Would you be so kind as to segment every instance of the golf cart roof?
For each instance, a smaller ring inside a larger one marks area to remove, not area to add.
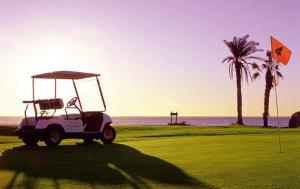
[[[32,76],[32,78],[50,79],[71,79],[75,80],[87,78],[92,77],[100,76],[100,74],[88,73],[81,72],[67,71],[54,71],[56,72],[51,72],[35,75]]]

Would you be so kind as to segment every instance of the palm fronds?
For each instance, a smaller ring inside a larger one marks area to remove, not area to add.
[[[266,53],[266,55],[265,64],[262,64],[262,69],[266,71],[268,71],[269,70],[272,74],[273,72],[273,76],[274,74],[279,78],[283,79],[283,75],[282,74],[279,70],[279,65],[272,61],[272,55],[270,50],[269,49]]]
[[[248,40],[250,36],[246,35],[242,37],[233,37],[232,41],[230,41],[224,40],[225,45],[227,46],[230,51],[232,55],[227,57],[221,62],[224,63],[226,62],[229,63],[229,76],[232,80],[234,76],[234,75],[235,67],[236,69],[235,65],[238,64],[240,69],[241,74],[241,78],[247,82],[248,82],[249,79],[253,80],[253,76],[251,73],[251,68],[257,71],[257,70],[260,71],[258,64],[250,62],[248,61],[252,60],[256,60],[265,61],[263,58],[255,56],[252,55],[257,52],[263,51],[262,49],[258,49],[258,47],[259,43],[254,41],[248,41]]]

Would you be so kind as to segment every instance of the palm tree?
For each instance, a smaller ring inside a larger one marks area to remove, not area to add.
[[[266,127],[268,126],[269,108],[269,102],[270,92],[273,87],[276,83],[279,78],[283,79],[283,75],[282,74],[279,70],[279,66],[275,64],[272,60],[272,58],[271,51],[267,51],[266,54],[266,59],[264,64],[262,64],[262,68],[265,72],[265,83],[266,81],[264,96],[264,110],[263,114],[264,126]],[[257,73],[253,74],[253,78],[255,79],[260,76],[260,73],[259,72],[255,72]],[[274,72],[277,77],[278,78],[274,78]]]
[[[242,125],[243,125],[242,110],[242,99],[241,84],[242,80],[244,80],[248,82],[249,78],[252,80],[251,70],[250,66],[252,66],[252,68],[258,68],[257,64],[248,62],[253,59],[260,60],[262,59],[260,58],[252,55],[255,53],[259,51],[263,51],[262,49],[258,49],[258,45],[260,44],[254,41],[248,41],[249,35],[246,35],[242,37],[234,37],[232,41],[228,41],[224,40],[225,45],[230,49],[231,55],[227,57],[221,62],[225,62],[229,63],[229,73],[230,79],[233,79],[234,73],[235,72],[237,91],[237,109],[238,117],[237,124]]]

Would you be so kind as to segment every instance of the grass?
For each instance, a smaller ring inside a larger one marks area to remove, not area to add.
[[[281,129],[283,153],[279,153],[277,129],[250,127],[200,127],[178,126],[116,126],[118,135],[115,144],[105,146],[101,144],[87,145],[77,144],[81,140],[64,140],[58,148],[48,148],[42,142],[38,148],[28,148],[18,139],[12,135],[13,128],[0,127],[0,188],[111,188],[246,188],[300,188],[300,139],[300,129]]]

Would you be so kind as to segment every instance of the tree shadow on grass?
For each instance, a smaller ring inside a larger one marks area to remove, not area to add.
[[[98,185],[124,186],[127,185],[137,189],[142,188],[151,188],[145,181],[150,181],[161,184],[168,184],[178,186],[196,188],[215,188],[193,178],[185,173],[177,167],[163,160],[143,153],[129,146],[120,144],[103,145],[97,144],[86,146],[82,145],[62,146],[55,148],[42,147],[30,148],[23,146],[4,151],[0,159],[0,170],[11,170],[16,173],[5,188],[9,189],[13,187],[18,187],[19,183],[24,188],[33,188],[36,184],[36,180],[40,178],[48,178],[53,182],[51,187],[60,188],[58,179],[68,179],[89,184],[92,188]],[[25,174],[20,182],[18,178],[20,173]]]

